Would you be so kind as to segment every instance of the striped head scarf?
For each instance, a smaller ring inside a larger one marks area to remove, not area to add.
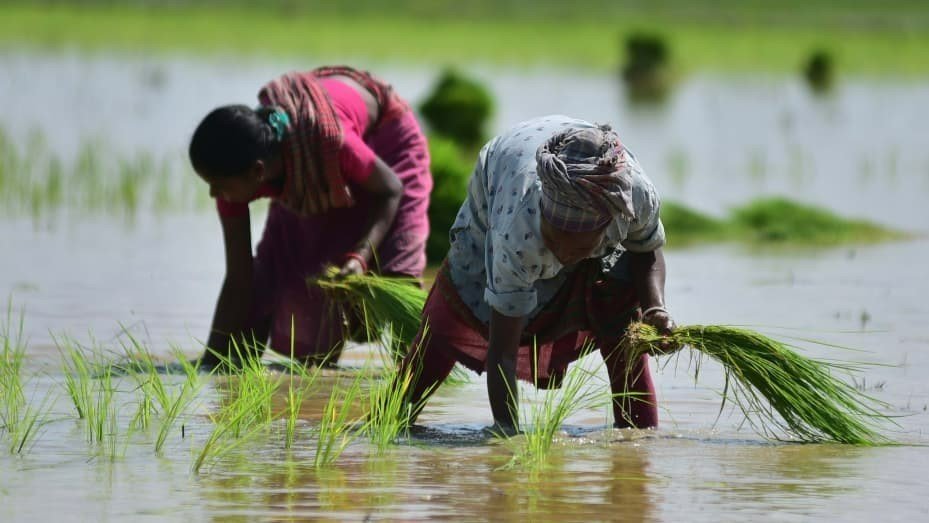
[[[542,186],[542,215],[553,226],[563,231],[579,232],[599,230],[619,215],[630,220],[634,218],[631,190],[632,185],[624,155],[624,149],[617,135],[608,125],[592,128],[574,128],[558,133],[541,146],[536,152],[537,170]]]
[[[302,73],[295,72],[286,74],[264,85],[257,96],[261,105],[279,108],[289,115],[290,124],[282,145],[285,176],[284,191],[278,199],[284,206],[301,215],[317,215],[336,208],[351,207],[354,203],[353,195],[340,169],[338,156],[343,140],[341,125],[327,93],[318,80],[332,75],[349,77],[367,89],[378,102],[379,114],[375,127],[402,116],[409,108],[390,86],[366,72],[343,66],[329,66]]]

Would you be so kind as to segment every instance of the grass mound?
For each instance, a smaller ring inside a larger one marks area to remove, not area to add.
[[[836,244],[854,242],[870,242],[902,237],[900,233],[863,220],[847,219],[839,216],[827,210],[791,201],[783,198],[774,197],[756,200],[744,206],[734,209],[732,213],[732,225],[751,240],[767,243],[824,244]]]
[[[661,204],[660,213],[661,219],[669,236],[670,245],[678,246],[692,244],[698,242],[716,242],[725,240],[731,236],[731,226],[723,220],[706,215],[675,202],[666,201]]]
[[[799,354],[788,345],[753,331],[734,327],[693,325],[678,327],[671,336],[671,341],[678,346],[687,346],[700,355],[708,356],[722,364],[726,374],[723,404],[730,399],[735,402],[755,429],[764,436],[778,438],[777,429],[805,442],[831,441],[857,445],[873,445],[890,443],[875,429],[876,423],[889,419],[877,410],[883,405],[834,376],[833,371],[846,372],[855,370],[852,365],[811,359]],[[638,323],[631,325],[625,342],[630,353],[629,361],[634,361],[643,353],[660,353],[659,344],[667,340],[651,326]]]

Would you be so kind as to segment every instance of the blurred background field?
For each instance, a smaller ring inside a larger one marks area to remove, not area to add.
[[[0,454],[0,520],[37,520],[64,513],[86,520],[146,517],[183,521],[234,518],[397,519],[463,519],[495,509],[504,518],[655,521],[764,519],[921,520],[928,516],[920,486],[929,457],[923,447],[929,436],[928,270],[929,184],[929,7],[921,1],[550,1],[179,1],[0,2],[0,296],[12,296],[12,317],[24,309],[25,373],[34,408],[64,380],[57,340],[65,333],[86,346],[118,347],[129,332],[161,359],[198,355],[224,273],[221,230],[205,186],[192,172],[185,152],[191,133],[206,111],[226,103],[253,103],[258,86],[286,71],[342,62],[362,67],[391,82],[419,113],[429,137],[436,187],[432,195],[430,261],[438,263],[482,141],[524,119],[555,112],[613,124],[660,191],[668,241],[668,306],[679,322],[784,327],[788,337],[823,339],[861,352],[812,348],[811,356],[871,363],[854,385],[887,403],[901,425],[890,434],[907,446],[875,449],[773,444],[753,435],[740,412],[719,412],[720,371],[706,366],[696,386],[685,361],[656,360],[654,367],[662,405],[662,429],[652,434],[618,434],[606,429],[605,412],[586,410],[571,418],[557,446],[550,475],[539,479],[497,470],[502,450],[479,436],[489,419],[483,377],[442,391],[423,413],[424,434],[378,458],[364,441],[354,441],[332,471],[316,471],[306,434],[317,427],[319,412],[308,413],[294,451],[284,451],[274,438],[254,439],[201,473],[191,476],[189,463],[211,429],[227,392],[223,384],[206,381],[198,405],[172,430],[165,455],[153,457],[148,446],[127,435],[113,461],[80,444],[80,422],[61,407],[25,455]],[[344,364],[361,366],[373,357],[369,346],[349,349]],[[266,201],[252,204],[253,241],[260,239]],[[602,372],[595,357],[583,364]]]
[[[919,74],[929,70],[925,57],[929,44],[929,20],[924,3],[917,0],[866,1],[792,0],[775,3],[760,0],[640,1],[578,0],[574,2],[520,0],[455,2],[446,0],[385,2],[373,0],[350,2],[275,0],[221,2],[163,1],[124,2],[93,0],[66,2],[4,2],[0,24],[0,39],[9,44],[27,44],[50,48],[108,49],[180,52],[266,54],[428,62],[433,64],[487,62],[499,64],[545,64],[604,69],[617,67],[622,35],[634,31],[661,31],[675,50],[674,67],[684,72],[697,70],[790,71],[798,68],[812,48],[824,46],[839,57],[845,70],[878,74]]]

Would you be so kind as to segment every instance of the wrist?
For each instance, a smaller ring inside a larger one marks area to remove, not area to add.
[[[347,253],[343,257],[343,264],[351,260],[356,260],[361,266],[363,272],[368,272],[367,258],[361,253],[356,251],[352,251]]]
[[[642,317],[643,319],[653,314],[658,313],[662,313],[669,314],[668,310],[662,305],[655,305],[657,306],[652,306],[642,309]]]

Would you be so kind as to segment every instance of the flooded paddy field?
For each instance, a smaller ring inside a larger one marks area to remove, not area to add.
[[[39,211],[0,212],[0,296],[11,296],[13,334],[22,311],[25,356],[22,367],[27,404],[43,411],[43,423],[25,447],[14,453],[12,438],[3,433],[0,460],[0,521],[70,520],[447,520],[786,521],[919,521],[929,517],[925,471],[929,464],[929,345],[927,292],[929,153],[924,147],[929,111],[927,82],[849,79],[829,98],[815,97],[793,78],[696,77],[682,84],[665,106],[629,105],[613,77],[568,71],[532,70],[516,73],[477,68],[496,96],[498,110],[492,130],[547,111],[614,123],[664,196],[716,215],[761,195],[778,194],[913,233],[911,239],[868,245],[760,248],[734,244],[675,246],[669,235],[667,300],[680,324],[743,324],[783,339],[815,339],[860,351],[797,342],[809,356],[870,364],[848,381],[885,404],[896,425],[885,425],[885,434],[901,446],[871,447],[775,442],[759,437],[731,405],[720,412],[721,368],[704,361],[697,383],[687,355],[653,360],[661,409],[661,427],[654,431],[610,430],[606,407],[577,410],[563,427],[543,471],[505,467],[514,453],[510,444],[486,436],[482,429],[491,422],[483,376],[444,386],[429,403],[411,434],[382,449],[365,435],[352,440],[329,466],[315,467],[322,412],[336,384],[381,361],[374,346],[354,346],[341,359],[342,370],[323,372],[299,409],[290,447],[284,418],[196,466],[230,394],[230,379],[202,375],[188,405],[170,427],[161,450],[154,450],[163,416],[155,415],[147,428],[138,427],[139,382],[132,376],[114,376],[110,423],[101,440],[89,441],[87,421],[79,419],[67,390],[61,340],[99,348],[103,357],[118,360],[130,334],[160,362],[198,355],[223,274],[221,231],[202,186],[189,183],[183,152],[196,121],[215,104],[252,101],[256,86],[282,70],[305,66],[293,63],[232,63],[6,53],[0,56],[0,96],[7,104],[0,126],[21,151],[39,133],[45,153],[73,164],[89,139],[120,159],[143,153],[169,161],[167,195],[180,204],[158,213],[143,204],[130,213],[70,205],[42,205]],[[372,64],[414,102],[431,87],[432,71]],[[276,412],[287,404],[288,375],[270,374],[284,382],[270,400]],[[183,389],[186,376],[161,376],[170,393]],[[598,355],[580,363],[606,379]],[[545,394],[523,389],[526,406],[539,402]],[[379,383],[376,375],[361,386],[366,392]],[[262,222],[252,221],[257,239]]]

